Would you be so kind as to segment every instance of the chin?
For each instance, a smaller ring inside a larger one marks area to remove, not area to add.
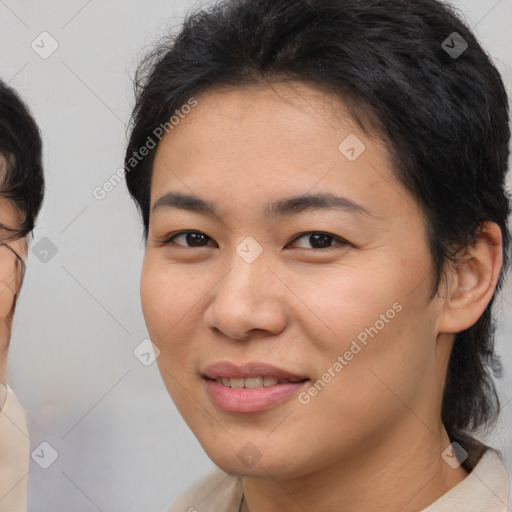
[[[278,453],[273,449],[269,458],[262,453],[254,452],[254,457],[252,460],[250,454],[253,449],[249,446],[245,445],[241,450],[238,450],[234,453],[227,450],[220,452],[218,450],[206,452],[211,461],[224,472],[236,477],[271,478],[285,479],[298,477],[309,472],[304,467],[302,473],[294,464],[286,454]]]

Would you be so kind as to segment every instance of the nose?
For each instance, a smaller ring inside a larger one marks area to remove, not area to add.
[[[268,267],[266,261],[261,257],[249,264],[237,256],[233,261],[232,268],[217,285],[214,289],[214,295],[205,313],[204,322],[207,328],[221,333],[230,338],[245,341],[256,335],[278,335],[286,328],[287,314],[284,299],[284,287],[282,283]]]

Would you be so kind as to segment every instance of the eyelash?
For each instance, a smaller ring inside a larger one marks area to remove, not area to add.
[[[176,244],[173,240],[179,236],[189,234],[195,233],[196,234],[204,235],[210,240],[214,240],[203,232],[191,230],[189,231],[181,231],[173,234],[162,240],[161,241],[162,245],[168,245],[173,244],[181,247],[192,248],[198,248],[209,247],[205,246],[193,247],[181,244]],[[316,231],[310,231],[299,234],[289,243],[293,243],[302,238],[313,235],[321,235],[326,236],[333,239],[334,241],[338,241],[340,246],[344,246],[351,245],[349,242],[335,235],[326,232]],[[331,245],[331,246],[323,248],[317,248],[305,249],[310,250],[325,251],[336,247],[335,245]],[[303,247],[299,247],[299,249],[304,249]]]

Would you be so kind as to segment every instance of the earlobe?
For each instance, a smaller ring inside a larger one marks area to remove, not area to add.
[[[482,227],[473,245],[465,248],[463,253],[458,262],[453,264],[450,268],[449,285],[442,314],[440,318],[439,327],[439,333],[456,333],[467,329],[476,323],[485,310],[495,291],[502,264],[502,235],[499,227],[496,223],[487,222]]]

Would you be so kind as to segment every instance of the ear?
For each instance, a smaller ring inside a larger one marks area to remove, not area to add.
[[[502,231],[496,223],[488,222],[483,224],[474,244],[470,247],[465,248],[458,262],[448,266],[447,271],[447,289],[442,313],[439,319],[438,329],[440,333],[458,333],[474,325],[481,316],[491,299],[495,290],[502,265]]]

